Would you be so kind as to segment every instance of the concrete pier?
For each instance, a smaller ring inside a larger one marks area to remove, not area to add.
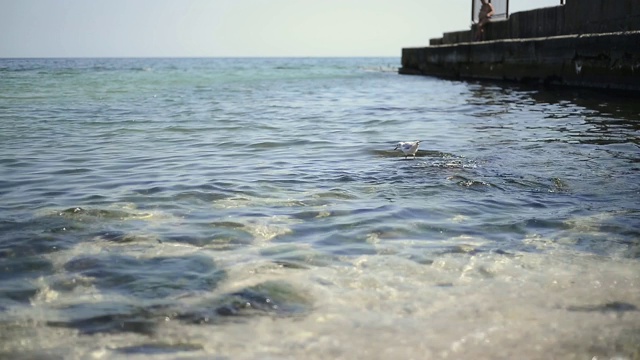
[[[493,22],[486,27],[486,41],[471,42],[475,29],[475,25],[469,30],[443,34],[442,38],[432,39],[429,47],[403,48],[401,74],[427,75],[458,79],[477,79],[500,80],[622,90],[640,91],[640,0],[568,0],[565,5],[515,13],[506,20]]]

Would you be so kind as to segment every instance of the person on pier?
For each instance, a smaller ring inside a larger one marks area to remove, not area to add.
[[[488,23],[490,19],[494,14],[494,8],[491,3],[491,0],[481,0],[482,5],[481,6],[479,12],[476,37],[476,41],[483,41],[485,37],[484,34],[484,26]]]

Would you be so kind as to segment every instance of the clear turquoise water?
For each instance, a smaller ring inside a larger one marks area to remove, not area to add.
[[[13,357],[108,358],[301,358],[449,358],[638,356],[640,337],[640,106],[633,96],[519,87],[506,84],[472,83],[396,75],[397,58],[300,59],[0,59],[0,269],[0,354]],[[414,161],[392,151],[397,141],[424,140]]]

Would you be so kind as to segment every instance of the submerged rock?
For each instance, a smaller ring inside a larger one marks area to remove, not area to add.
[[[284,282],[270,281],[253,286],[231,294],[225,302],[227,303],[217,308],[216,312],[221,315],[237,315],[250,314],[254,312],[259,312],[285,316],[305,313],[309,307],[309,300],[290,285]]]
[[[599,305],[570,306],[566,308],[568,311],[585,312],[618,312],[637,311],[639,310],[637,306],[633,304],[622,302],[615,301]]]
[[[339,261],[337,257],[312,249],[294,245],[289,244],[285,245],[277,245],[260,250],[260,254],[268,258],[273,259],[273,262],[282,266],[282,267],[304,269],[314,266],[322,267]]]
[[[119,220],[135,218],[145,218],[149,216],[149,214],[136,214],[121,210],[101,209],[86,209],[79,207],[69,208],[58,212],[58,215],[62,217],[79,221],[103,219],[115,220]]]
[[[144,344],[120,348],[116,349],[116,352],[129,355],[151,355],[174,354],[181,352],[194,351],[202,350],[203,349],[202,345],[190,344],[184,344],[180,343],[176,344],[154,343],[150,343],[148,344]]]
[[[103,291],[115,291],[130,296],[146,299],[155,299],[181,295],[192,292],[209,291],[215,288],[219,282],[226,276],[222,270],[217,269],[211,257],[196,255],[172,257],[139,258],[121,255],[98,256],[94,255],[77,257],[66,263],[63,268],[73,276],[80,276],[91,279],[92,284],[98,287]]]
[[[153,334],[156,324],[153,320],[138,319],[125,315],[104,315],[96,317],[78,320],[63,322],[65,321],[50,321],[46,325],[57,327],[63,327],[76,328],[83,334],[88,335],[98,333],[134,332],[148,335]]]
[[[93,234],[93,240],[99,240],[106,241],[116,243],[130,243],[135,241],[136,237],[121,231],[111,230],[107,231],[103,231],[99,232]]]
[[[246,317],[264,315],[283,317],[303,315],[309,312],[312,306],[311,300],[306,294],[302,293],[288,283],[280,281],[267,281],[218,298],[210,302],[201,304],[195,308],[181,313],[177,318],[184,321],[199,323],[206,323],[219,321],[226,317]]]
[[[159,321],[155,315],[153,309],[159,310],[158,306],[154,307],[150,306],[146,308],[125,303],[103,301],[105,302],[87,303],[83,303],[57,308],[63,319],[48,321],[47,325],[53,327],[75,328],[82,334],[111,333],[131,332],[148,335],[153,334]]]
[[[77,304],[58,310],[66,319],[47,322],[47,326],[71,328],[77,329],[81,334],[112,333],[130,332],[148,335],[154,334],[157,327],[169,319],[195,324],[218,324],[228,319],[249,319],[254,316],[268,316],[279,317],[302,316],[311,311],[312,303],[308,296],[286,282],[278,281],[268,281],[235,292],[187,306],[179,300],[176,302],[166,299],[160,302],[156,301],[152,304],[134,306],[129,303],[115,303],[105,302]],[[165,352],[184,351],[182,347],[174,348],[158,347],[154,346],[150,347],[145,346],[122,350],[127,353]]]

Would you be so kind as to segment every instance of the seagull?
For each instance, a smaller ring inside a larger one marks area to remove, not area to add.
[[[404,154],[406,159],[408,155],[413,155],[414,160],[415,159],[415,155],[418,149],[419,145],[421,141],[417,140],[413,142],[399,142],[394,149],[395,150],[401,150]]]

